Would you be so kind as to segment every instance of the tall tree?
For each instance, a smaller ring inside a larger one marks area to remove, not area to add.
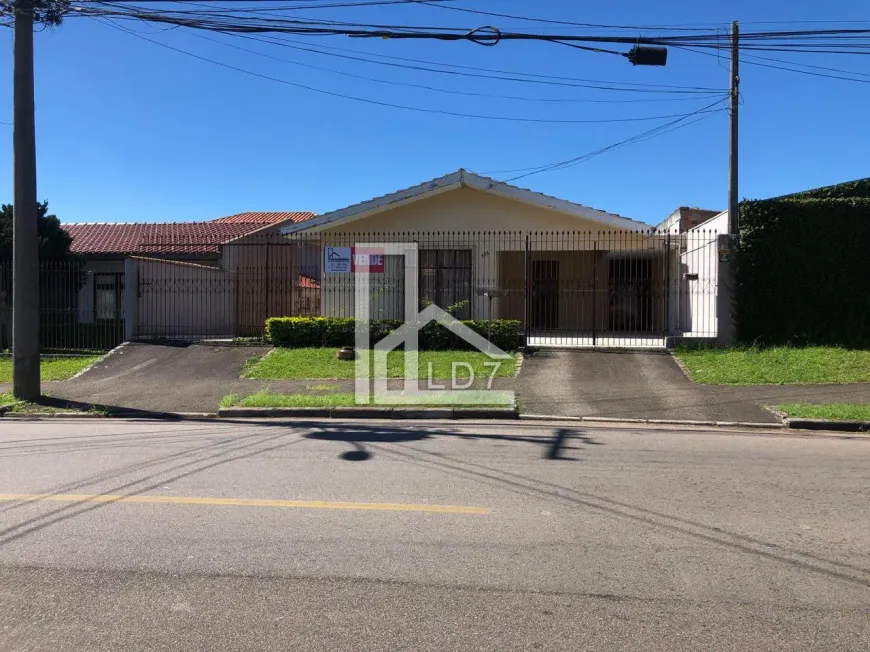
[[[48,201],[38,203],[38,225],[39,257],[40,261],[62,261],[74,258],[70,251],[72,240],[71,236],[61,228],[61,224],[56,216],[48,213]],[[13,250],[13,205],[4,203],[0,209],[0,261],[11,261]]]

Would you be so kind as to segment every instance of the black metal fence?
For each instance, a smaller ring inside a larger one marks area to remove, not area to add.
[[[46,261],[39,264],[40,347],[45,351],[84,350],[102,351],[112,349],[124,340],[124,285],[123,262],[116,264],[119,269],[111,272],[93,271],[85,261],[73,259],[64,261]],[[0,348],[6,350],[12,347],[12,262],[2,261],[0,265]]]
[[[681,234],[652,231],[626,232],[435,232],[356,232],[261,236],[257,241],[223,246],[219,258],[206,264],[163,260],[139,261],[137,335],[143,337],[216,338],[263,335],[265,319],[275,316],[353,317],[357,315],[356,286],[362,272],[368,270],[368,315],[375,319],[406,319],[410,292],[416,292],[418,310],[432,302],[460,319],[514,319],[521,322],[530,345],[660,345],[667,336],[716,337],[717,233],[701,230]],[[412,258],[403,253],[408,248],[417,250]]]
[[[173,259],[173,243],[159,243],[160,256],[133,257],[125,261],[72,261],[40,264],[41,343],[44,349],[110,349],[130,334],[137,339],[216,339],[263,336],[266,318],[285,316],[357,317],[357,283],[368,270],[367,311],[371,319],[405,319],[408,311],[434,304],[462,319],[508,319],[520,321],[530,346],[661,345],[668,336],[716,337],[716,301],[718,285],[718,233],[700,230],[682,234],[653,231],[619,232],[384,232],[271,235],[223,246],[215,253],[196,259],[196,243],[185,243],[186,250]],[[4,349],[11,345],[11,263],[0,263],[0,335]],[[409,292],[418,294],[413,306]]]

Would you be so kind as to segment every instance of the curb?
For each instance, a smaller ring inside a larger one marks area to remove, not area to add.
[[[791,418],[786,420],[785,426],[791,429],[814,430],[824,430],[842,432],[870,432],[870,422],[866,421],[838,421],[818,419],[800,418]]]
[[[43,412],[9,412],[14,404],[0,406],[0,417],[6,420],[79,419],[108,419],[112,418],[166,421],[201,420],[218,418],[216,413],[156,413],[133,411],[121,411],[109,413],[75,411]]]
[[[538,421],[572,421],[590,423],[616,423],[639,424],[666,425],[700,426],[709,427],[735,427],[765,429],[778,429],[787,427],[785,423],[771,423],[724,421],[683,420],[673,419],[651,419],[608,417],[586,417],[524,414],[520,414],[519,418],[523,420]]]
[[[221,408],[216,415],[219,418],[296,418],[303,417],[361,419],[507,419],[514,420],[520,418],[516,409],[496,408],[430,408],[408,407],[350,407],[316,408],[297,407],[299,408]]]

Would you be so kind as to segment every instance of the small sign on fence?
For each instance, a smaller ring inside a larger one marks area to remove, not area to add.
[[[357,272],[384,273],[384,256],[383,249],[348,247],[324,247],[324,271],[328,273],[346,273]]]
[[[351,247],[325,247],[324,252],[324,271],[328,273],[350,273],[352,268]]]

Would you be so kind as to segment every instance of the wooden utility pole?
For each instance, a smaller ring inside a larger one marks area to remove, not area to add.
[[[738,122],[739,100],[739,26],[737,21],[733,21],[731,33],[730,101],[729,146],[729,193],[728,200],[729,222],[729,233],[736,236],[739,232],[739,205],[738,182],[739,174],[738,165],[739,153]]]
[[[34,11],[33,0],[16,0],[14,27],[13,159],[14,177],[13,272],[13,316],[12,339],[13,367],[13,395],[20,400],[36,401],[40,395],[39,324],[39,279],[35,139],[33,37]]]

